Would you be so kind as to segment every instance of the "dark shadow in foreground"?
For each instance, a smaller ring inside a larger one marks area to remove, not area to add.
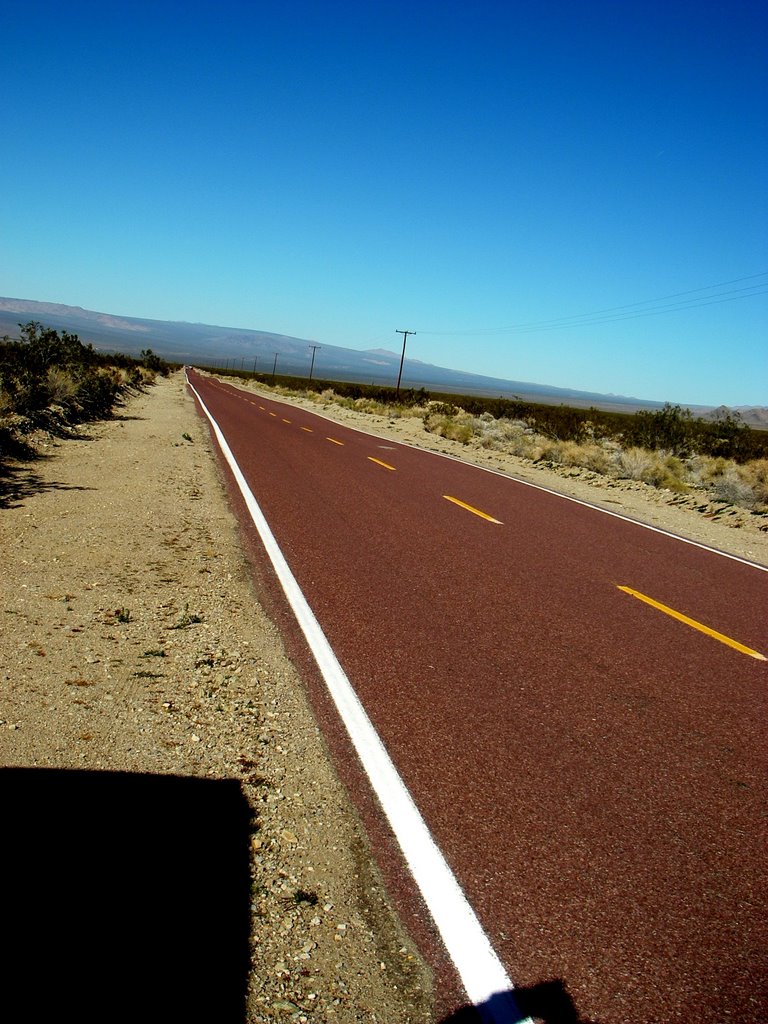
[[[599,1024],[599,1022],[580,1017],[572,999],[561,981],[554,980],[523,988],[517,988],[512,992],[497,993],[481,1005],[461,1008],[442,1020],[440,1024],[521,1024],[527,1020],[539,1021],[543,1024]]]
[[[3,960],[3,1016],[11,1022],[73,1020],[83,1024],[123,1021],[174,1021],[243,1024],[249,959],[249,885],[248,850],[250,814],[238,782],[161,776],[37,769],[0,769],[0,800],[4,834],[0,849],[3,885],[2,918],[6,949]]]

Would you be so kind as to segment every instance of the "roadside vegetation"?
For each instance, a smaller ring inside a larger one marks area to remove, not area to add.
[[[501,451],[554,467],[581,469],[612,478],[638,481],[681,494],[697,488],[707,491],[711,500],[744,507],[759,514],[768,513],[768,434],[750,429],[733,413],[725,411],[712,421],[695,420],[688,410],[668,405],[657,411],[643,411],[627,416],[572,410],[560,420],[547,410],[541,418],[533,410],[523,417],[496,417],[487,411],[477,415],[455,406],[447,409],[442,402],[439,407],[425,410],[424,419],[426,429],[464,443]]]
[[[637,481],[678,494],[702,490],[711,502],[744,508],[758,515],[768,515],[768,431],[755,430],[743,423],[738,413],[722,407],[711,420],[698,419],[687,409],[669,403],[659,410],[642,410],[632,414],[519,401],[445,394],[436,399],[425,390],[401,390],[360,384],[281,378],[274,384],[268,375],[234,374],[273,387],[279,394],[299,396],[325,406],[333,405],[389,418],[413,417],[421,420],[425,430],[462,445],[506,453],[559,470],[590,473],[616,480]]]
[[[169,366],[149,349],[143,351],[139,360],[120,354],[97,353],[90,344],[83,344],[76,335],[46,327],[37,321],[20,325],[20,337],[17,341],[5,335],[0,342],[0,460],[28,451],[27,439],[38,430],[62,437],[72,433],[76,424],[110,417],[125,394],[145,387],[153,382],[157,374],[167,374]]]
[[[508,454],[563,471],[584,472],[618,480],[636,481],[679,494],[703,490],[711,501],[744,508],[758,515],[768,515],[768,432],[744,425],[738,413],[723,407],[709,420],[695,418],[689,410],[668,403],[662,409],[624,413],[550,405],[513,399],[450,395],[432,396],[426,389],[400,389],[380,386],[229,371],[229,375],[257,382],[285,395],[296,395],[325,406],[335,405],[391,419],[406,417],[420,419],[426,431],[462,445]],[[138,357],[98,352],[74,335],[32,321],[20,327],[20,339],[0,339],[0,462],[33,451],[26,440],[38,430],[62,437],[72,434],[79,423],[110,417],[125,395],[151,385],[158,374],[166,375],[172,367],[149,348]]]

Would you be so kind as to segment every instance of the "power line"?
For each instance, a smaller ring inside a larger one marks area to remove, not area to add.
[[[576,326],[582,323],[608,322],[675,310],[679,308],[684,309],[710,304],[718,299],[732,296],[737,297],[749,297],[737,294],[745,291],[760,295],[768,283],[760,283],[726,291],[713,296],[702,296],[694,300],[680,300],[647,310],[637,310],[636,307],[662,301],[662,298],[642,301],[605,310],[542,321],[535,321],[518,325],[518,328],[554,326],[569,326],[573,320]],[[677,293],[681,295],[688,295],[705,289],[695,289],[690,292]],[[617,316],[606,315],[615,311]],[[636,312],[626,312],[634,308]],[[722,286],[709,286],[709,289]]]
[[[584,313],[536,321],[530,321],[497,328],[483,328],[449,331],[419,330],[421,334],[454,336],[473,335],[488,335],[515,332],[526,333],[536,331],[601,324],[689,309],[765,294],[768,289],[768,282],[764,281],[736,289],[730,289],[712,296],[701,295],[696,300],[683,298],[737,283],[768,277],[767,271],[685,291]],[[648,310],[638,310],[638,307],[658,303],[667,303]],[[676,302],[665,302],[670,299],[682,300]]]
[[[548,325],[534,326],[519,329],[519,333],[531,333],[539,331],[606,324],[674,312],[700,308],[710,305],[733,301],[757,295],[768,294],[768,286],[759,291],[752,291],[751,295],[735,294],[729,292],[710,298],[703,298],[699,301],[684,303],[671,304],[653,309],[634,312],[612,317],[601,317],[568,322],[555,322]]]

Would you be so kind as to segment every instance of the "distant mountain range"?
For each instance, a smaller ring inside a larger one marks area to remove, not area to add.
[[[228,367],[282,375],[309,376],[313,342],[270,332],[182,322],[153,320],[108,314],[60,304],[0,297],[0,336],[19,337],[19,324],[35,319],[55,329],[77,334],[82,341],[101,351],[119,351],[133,356],[148,348],[169,361],[205,366]],[[631,411],[640,408],[660,408],[660,403],[622,396],[602,394],[479,375],[436,366],[406,357],[401,386],[453,393],[512,397],[541,402]],[[401,354],[382,349],[358,350],[324,344],[315,351],[314,378],[391,385],[396,384]],[[768,422],[768,410],[740,410],[746,421],[765,426]],[[704,414],[706,408],[693,410]]]

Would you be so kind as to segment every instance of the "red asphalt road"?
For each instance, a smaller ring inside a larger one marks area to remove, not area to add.
[[[608,1024],[757,1022],[766,1020],[765,719],[768,666],[618,590],[625,585],[768,656],[768,573],[496,474],[351,430],[304,411],[191,374],[193,383],[216,418],[299,584],[423,816],[517,987],[561,979],[582,1017]],[[449,494],[501,521],[496,525],[444,499]]]

